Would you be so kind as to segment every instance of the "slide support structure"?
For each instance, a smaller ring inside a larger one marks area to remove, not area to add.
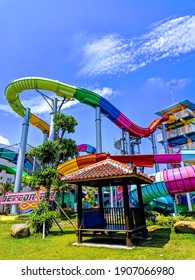
[[[101,127],[101,110],[99,106],[95,108],[95,112],[96,116],[95,120],[96,122],[96,153],[101,153],[102,151],[102,142]]]
[[[57,111],[57,99],[55,96],[52,100],[52,110],[50,114],[51,115],[50,124],[49,139],[49,140],[54,141],[55,139],[56,133],[54,128],[53,121],[54,116]]]
[[[123,128],[122,131],[122,154],[128,154],[128,143],[129,145],[129,150],[131,146],[129,132],[127,135],[127,130],[126,132]],[[129,137],[129,143],[127,139],[127,138]]]
[[[24,164],[26,149],[27,140],[28,134],[29,123],[30,115],[30,109],[28,108],[26,108],[22,126],[22,129],[21,142],[18,156],[17,167],[16,177],[15,179],[14,192],[20,192],[21,187],[22,171],[23,173]],[[10,215],[15,216],[18,214],[18,206],[17,204],[13,204],[12,206]]]
[[[48,135],[44,133],[43,136],[43,142],[47,141],[48,139]]]
[[[193,211],[191,200],[191,198],[190,193],[186,193],[187,202],[188,206],[188,210],[190,211]]]
[[[165,123],[162,123],[161,128],[162,126],[162,131],[163,143],[165,154],[169,154],[169,150],[167,138],[166,133],[166,128]],[[167,168],[170,169],[172,168],[171,164],[167,164]]]
[[[157,154],[157,149],[155,135],[154,133],[151,134],[151,138],[152,146],[153,154]],[[156,164],[155,162],[155,170],[156,172],[160,172],[159,164]]]
[[[178,214],[177,207],[176,198],[176,194],[173,198],[172,196],[173,201],[174,211],[174,216],[177,216]]]
[[[127,149],[127,154],[130,154],[130,135],[128,131],[126,131],[126,135]]]

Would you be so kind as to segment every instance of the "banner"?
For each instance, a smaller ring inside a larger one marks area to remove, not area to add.
[[[45,197],[45,191],[41,190],[37,190],[39,191],[21,192],[7,192],[4,196],[2,200],[1,199],[0,204],[18,204],[20,210],[25,211],[35,208],[38,202],[43,201],[44,201]],[[49,200],[52,201],[56,198],[55,197],[56,193],[53,191],[51,191],[49,196]]]

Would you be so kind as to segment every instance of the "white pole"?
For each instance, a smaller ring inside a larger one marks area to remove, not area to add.
[[[45,237],[45,219],[43,222],[43,240]]]

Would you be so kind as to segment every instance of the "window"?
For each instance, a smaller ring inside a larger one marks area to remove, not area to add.
[[[12,183],[12,178],[9,178],[8,176],[7,181],[7,182]]]

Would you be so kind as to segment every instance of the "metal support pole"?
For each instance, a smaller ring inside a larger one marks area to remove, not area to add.
[[[135,153],[135,149],[134,148],[135,146],[134,141],[131,141],[130,143],[130,147],[131,151],[130,154],[134,155]]]
[[[193,211],[191,199],[190,193],[186,193],[187,202],[188,206],[188,211]]]
[[[152,146],[153,154],[157,154],[157,149],[155,136],[154,132],[152,135],[151,133],[151,138]],[[159,164],[156,164],[155,162],[155,171],[158,172],[160,171]]]
[[[33,163],[32,172],[34,172],[36,168],[36,157],[33,158]]]
[[[96,107],[95,109],[96,117],[95,119],[96,123],[96,153],[101,153],[102,151],[102,142],[101,127],[101,112],[100,107]]]
[[[44,133],[43,136],[43,142],[47,141],[48,139],[48,135]]]
[[[130,135],[128,131],[126,131],[126,136],[127,150],[127,154],[130,154],[131,153],[130,146]]]
[[[169,154],[169,150],[167,138],[166,133],[166,128],[164,122],[162,125],[162,133],[163,143],[164,149],[166,154]],[[167,164],[167,168],[170,169],[172,168],[172,165],[171,164]]]
[[[55,139],[55,135],[56,137],[55,132],[56,134],[54,127],[53,120],[54,116],[57,111],[57,99],[55,96],[52,100],[52,110],[50,114],[51,118],[50,121],[50,127],[49,136],[49,140],[54,141]]]
[[[14,188],[14,192],[20,192],[22,175],[24,164],[26,149],[27,140],[29,124],[30,113],[30,109],[28,108],[26,108],[24,119],[23,118],[22,131],[21,140],[19,152],[17,163],[17,170],[15,180]],[[18,214],[18,205],[14,204],[12,206],[10,215],[15,216]]]
[[[138,154],[141,154],[140,145],[141,144],[141,140],[139,141],[140,143],[138,143]]]
[[[127,154],[128,153],[127,150],[127,143],[126,139],[127,135],[126,134],[126,130],[125,132],[122,128],[122,150],[123,154]]]
[[[173,202],[174,210],[173,216],[178,216],[177,204],[176,201],[176,196],[173,196],[175,197],[171,197],[173,198]]]

